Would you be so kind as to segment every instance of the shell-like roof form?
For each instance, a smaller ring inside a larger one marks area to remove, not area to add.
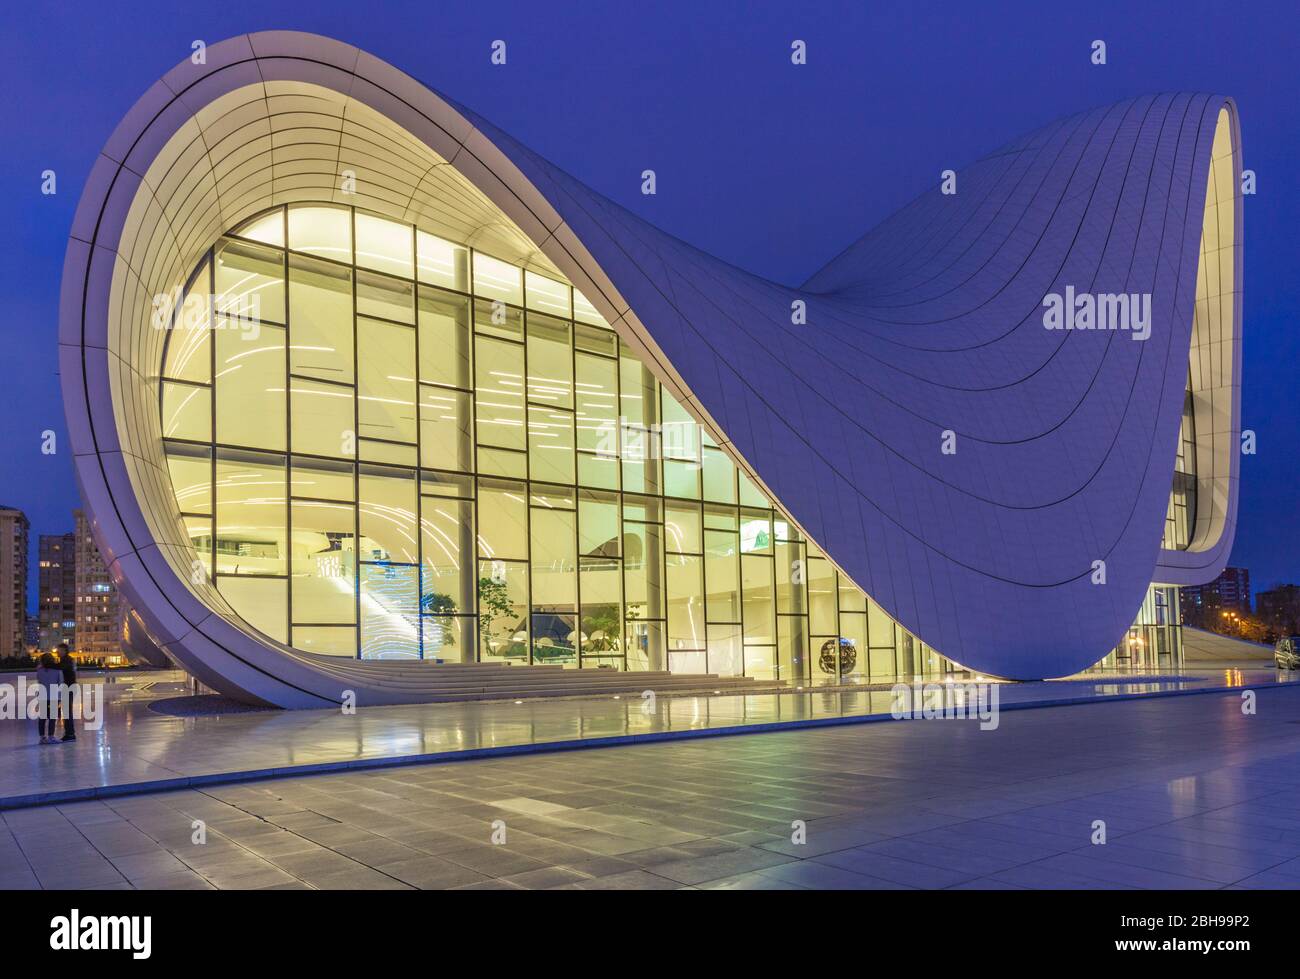
[[[934,189],[871,231],[795,291],[745,273],[647,225],[475,118],[543,193],[610,276],[688,388],[771,492],[864,590],[917,635],[964,665],[1005,677],[1059,676],[1089,665],[1119,640],[1152,579],[1176,584],[1213,578],[1228,559],[1235,508],[1238,349],[1240,288],[1211,297],[1218,307],[1193,353],[1193,393],[1218,395],[1219,451],[1219,483],[1208,484],[1196,552],[1161,551],[1160,542],[1188,372],[1202,251],[1205,208],[1232,223],[1216,261],[1240,269],[1240,208],[1232,207],[1238,172],[1235,113],[1229,101],[1201,93],[1139,98],[1066,118],[994,152],[957,174],[957,194]],[[1046,330],[1043,299],[1070,288],[1076,293],[1151,295],[1150,337],[1137,343],[1129,331]],[[1220,114],[1227,116],[1218,151],[1229,153],[1218,182],[1229,208],[1206,196]],[[792,324],[791,303],[805,303],[807,325]]]
[[[60,339],[66,404],[79,477],[97,535],[123,589],[167,651],[217,688],[267,702],[303,706],[336,701],[337,669],[256,640],[231,623],[215,590],[191,581],[149,406],[159,340],[148,332],[149,297],[176,287],[214,237],[263,208],[290,200],[333,199],[340,166],[356,168],[365,197],[349,201],[461,240],[477,240],[579,287],[672,392],[848,576],[909,630],[948,657],[981,672],[1018,679],[1065,675],[1092,664],[1120,640],[1152,580],[1176,585],[1212,579],[1226,563],[1235,520],[1239,428],[1241,272],[1240,144],[1235,105],[1219,95],[1180,93],[1142,97],[1071,116],[1018,139],[955,173],[955,188],[936,186],[858,240],[797,289],[748,274],[661,231],[582,184],[467,109],[358,49],[313,35],[271,31],[227,40],[171,71],[131,110],[98,159],[73,225],[64,281]],[[1160,546],[1188,384],[1196,410],[1197,513],[1190,547],[1169,551]],[[1129,296],[1133,317],[1150,301],[1143,341],[1130,329],[1045,329],[1045,296]]]

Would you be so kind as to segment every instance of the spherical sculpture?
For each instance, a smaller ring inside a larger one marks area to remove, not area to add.
[[[838,657],[839,667],[838,672],[840,676],[848,675],[853,672],[857,662],[856,646],[851,640],[841,637],[838,641]],[[836,662],[837,640],[833,638],[825,641],[821,647],[819,665],[824,673],[832,675],[836,674]]]

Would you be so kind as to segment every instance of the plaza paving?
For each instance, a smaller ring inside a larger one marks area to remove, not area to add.
[[[114,676],[117,681],[106,685],[104,725],[96,732],[83,729],[76,745],[40,746],[34,721],[0,721],[0,808],[75,800],[150,789],[193,787],[260,777],[618,743],[891,719],[893,700],[890,689],[815,689],[764,694],[657,697],[653,703],[629,696],[431,704],[361,709],[350,715],[336,710],[268,711],[182,716],[161,713],[153,708],[188,691],[178,671]],[[1150,681],[1119,675],[1088,675],[1086,679],[998,685],[1000,707],[1006,711],[1047,704],[1291,683],[1293,675],[1259,667],[1211,669],[1201,667]]]
[[[964,720],[909,721],[824,727],[305,776],[100,799],[0,812],[0,888],[870,888],[1300,888],[1300,687],[1257,686],[1257,714],[1245,715],[1237,693],[1117,700],[1004,712],[995,731]],[[806,824],[806,844],[791,842],[793,822]],[[1090,842],[1098,819],[1106,824],[1106,845]],[[206,823],[206,843],[193,843],[194,820]]]

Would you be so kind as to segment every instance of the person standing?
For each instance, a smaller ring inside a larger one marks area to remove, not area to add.
[[[65,742],[76,741],[76,735],[74,719],[72,715],[72,692],[77,683],[76,664],[72,657],[67,642],[59,644],[59,659],[58,664],[64,689],[59,700],[63,715],[64,733],[61,740]],[[51,726],[51,737],[54,732]]]
[[[41,687],[38,703],[38,732],[40,736],[39,743],[44,744],[54,743],[55,721],[57,714],[56,698],[52,694],[56,686],[61,683],[62,675],[56,659],[53,654],[47,652],[39,658],[36,672],[36,682]]]

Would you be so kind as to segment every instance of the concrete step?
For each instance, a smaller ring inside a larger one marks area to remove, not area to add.
[[[561,670],[533,671],[527,670],[479,671],[469,670],[447,671],[437,666],[416,670],[378,670],[374,668],[326,667],[321,670],[333,676],[386,681],[393,683],[441,684],[475,683],[485,684],[585,683],[601,683],[630,673],[611,670]],[[657,671],[633,673],[649,683],[672,680],[678,673]]]
[[[626,690],[612,690],[596,694],[564,688],[548,688],[532,691],[518,696],[504,695],[498,691],[490,691],[467,693],[433,693],[427,698],[428,702],[443,703],[483,700],[523,700],[565,697],[610,696],[617,694],[626,694],[629,701],[638,700],[641,688]],[[704,695],[714,695],[714,688],[701,688],[687,687],[673,690],[656,690],[656,695],[687,695],[693,693]],[[720,689],[720,696],[743,696],[748,692],[743,688]]]
[[[677,674],[666,671],[630,672],[591,668],[581,669],[565,668],[557,664],[443,663],[410,660],[390,661],[367,661],[298,653],[305,661],[343,685],[355,685],[359,691],[368,690],[386,700],[438,702],[622,695],[634,696],[647,689],[660,693],[740,693],[760,686],[767,688],[774,684],[748,677],[722,677],[715,674]]]
[[[555,687],[562,687],[576,691],[598,691],[614,689],[654,689],[746,687],[753,686],[757,682],[752,678],[723,678],[685,675],[662,677],[648,677],[635,673],[625,673],[621,677],[597,678],[576,677],[540,678],[519,679],[512,682],[504,680],[478,680],[467,678],[452,680],[404,678],[368,678],[370,685],[391,689],[430,690],[482,690],[525,691]],[[338,677],[339,681],[345,683],[358,678]]]
[[[488,674],[499,672],[538,672],[550,674],[565,669],[558,664],[460,663],[439,663],[417,660],[359,660],[347,657],[327,656],[295,652],[296,656],[315,665],[327,668],[339,668],[355,671],[377,671],[389,673],[396,672],[435,670],[447,673],[468,672]]]

